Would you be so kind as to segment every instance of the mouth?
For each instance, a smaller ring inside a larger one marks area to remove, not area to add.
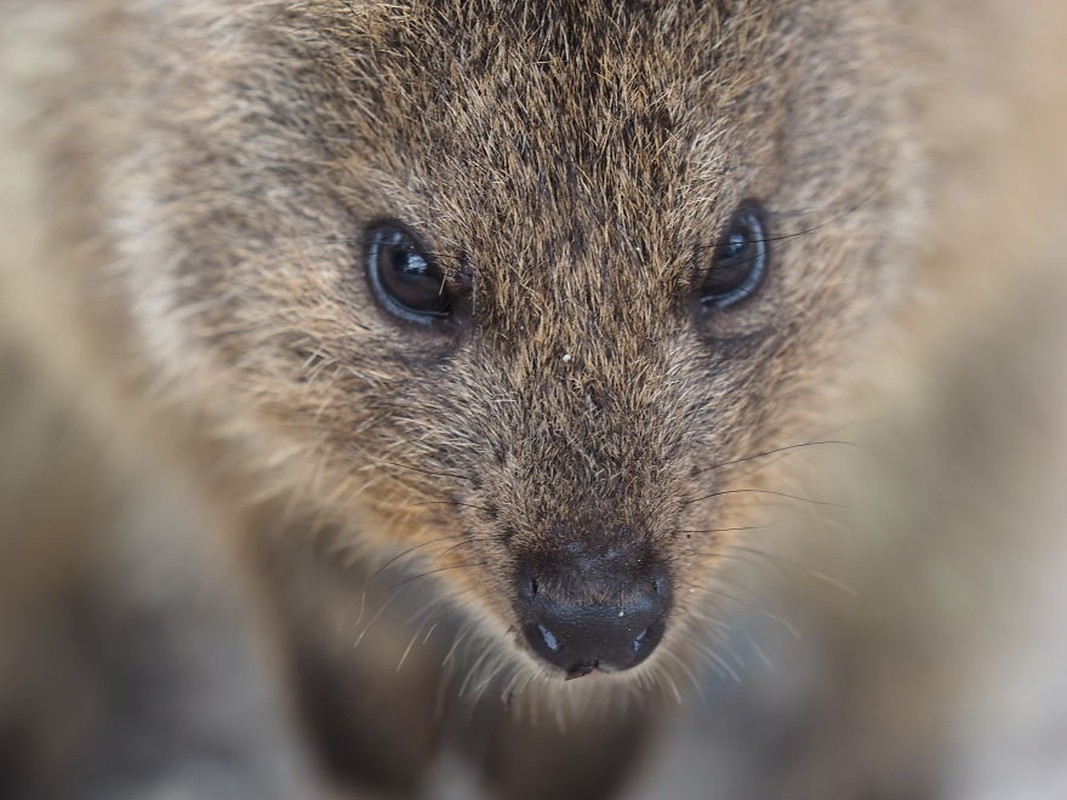
[[[565,673],[564,681],[569,681],[588,676],[603,676],[615,671],[611,669],[601,669],[598,661],[591,664],[581,664],[574,667]]]
[[[665,632],[667,607],[658,596],[650,595],[621,609],[616,606],[601,606],[568,607],[564,611],[550,603],[542,603],[536,609],[537,616],[521,626],[528,646],[539,659],[563,671],[568,680],[598,672],[603,674],[621,672],[632,668],[643,662],[655,651]]]

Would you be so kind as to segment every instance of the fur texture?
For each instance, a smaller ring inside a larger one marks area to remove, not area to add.
[[[627,536],[667,555],[679,586],[708,584],[710,533],[689,546],[679,531],[727,526],[745,498],[720,494],[739,485],[711,466],[800,440],[798,422],[853,338],[882,313],[902,282],[900,250],[893,247],[912,176],[898,126],[890,118],[901,71],[865,7],[806,9],[746,3],[691,7],[556,8],[516,16],[480,6],[213,5],[142,5],[133,46],[156,68],[122,103],[135,109],[135,136],[101,198],[123,229],[114,244],[135,332],[174,390],[219,399],[218,419],[275,469],[275,483],[365,518],[358,538],[425,546],[421,555],[452,571],[447,583],[495,631],[511,629],[509,577],[518,558],[597,536]],[[364,226],[379,218],[398,218],[419,232],[455,284],[469,288],[470,319],[443,335],[402,327],[373,303],[362,276]],[[736,312],[710,316],[693,307],[694,286],[710,265],[710,251],[738,202],[751,196],[768,204],[773,244],[771,277],[758,299]],[[680,593],[674,649],[705,597],[693,604]]]

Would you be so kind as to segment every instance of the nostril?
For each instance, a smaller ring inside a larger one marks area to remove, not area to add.
[[[653,588],[656,594],[663,595],[667,593],[668,589],[668,584],[666,578],[662,576],[657,576],[653,581]]]
[[[665,623],[664,618],[660,617],[635,637],[630,644],[631,649],[635,663],[638,663],[649,655],[658,645],[662,638],[665,631]]]
[[[533,600],[537,595],[539,587],[537,581],[532,577],[527,575],[521,577],[520,581],[519,592],[521,598],[528,602]]]

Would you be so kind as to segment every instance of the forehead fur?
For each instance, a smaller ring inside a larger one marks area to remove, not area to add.
[[[754,196],[768,209],[774,264],[763,298],[733,316],[770,330],[774,358],[739,359],[712,373],[687,371],[688,404],[708,405],[717,385],[741,385],[759,368],[765,377],[716,411],[738,414],[790,370],[797,386],[871,311],[884,306],[894,280],[877,254],[894,226],[905,175],[889,102],[900,66],[884,43],[892,36],[883,2],[581,3],[319,3],[146,3],[149,62],[157,65],[140,100],[152,134],[129,162],[127,214],[138,234],[127,246],[135,260],[161,262],[151,252],[167,251],[160,270],[133,270],[156,330],[168,323],[241,364],[255,394],[277,394],[292,374],[291,357],[343,362],[359,382],[329,399],[313,398],[317,421],[330,422],[328,410],[348,409],[372,387],[420,377],[412,351],[438,352],[432,340],[404,335],[374,306],[360,275],[363,230],[376,219],[397,218],[416,229],[450,277],[473,284],[475,340],[483,345],[523,342],[521,358],[448,362],[469,371],[455,389],[467,395],[480,382],[521,386],[578,343],[584,344],[583,382],[599,380],[632,393],[644,367],[661,376],[696,342],[685,304],[710,261],[709,252],[739,200]],[[714,344],[707,367],[727,352]]]
[[[326,22],[319,3],[298,14],[293,25],[310,27],[316,64],[338,84],[335,129],[352,151],[339,165],[352,171],[336,184],[359,189],[346,201],[373,214],[403,218],[421,231],[447,268],[473,267],[485,328],[498,332],[517,323],[524,309],[539,312],[531,298],[559,295],[597,297],[603,306],[626,308],[637,294],[661,317],[689,276],[684,215],[690,205],[694,138],[721,139],[742,110],[741,101],[748,87],[746,64],[759,57],[767,21],[761,9],[704,6],[550,3],[540,7],[499,8],[489,4],[339,7]],[[569,267],[582,258],[599,262],[595,270]],[[705,173],[718,164],[700,163]]]
[[[241,194],[242,204],[225,211],[252,232],[264,225],[247,215],[309,214],[332,202],[352,223],[340,234],[358,237],[362,225],[373,218],[397,217],[417,230],[448,271],[472,273],[485,331],[506,332],[544,317],[539,312],[556,297],[600,297],[600,307],[648,310],[647,321],[662,320],[693,279],[694,251],[711,247],[736,203],[749,195],[796,219],[793,230],[824,223],[885,190],[885,151],[894,147],[878,99],[896,79],[897,62],[883,56],[885,34],[864,27],[866,3],[765,3],[533,4],[335,3],[263,4],[207,13],[202,27],[184,25],[178,40],[159,43],[183,61],[175,104],[179,137],[184,121],[196,146],[178,158],[164,154],[179,178]],[[265,236],[324,234],[335,225],[274,219]],[[227,106],[199,105],[198,79]],[[859,230],[869,219],[861,211],[846,222]],[[204,129],[218,131],[218,139],[204,141]],[[236,178],[228,165],[242,160]],[[584,260],[597,268],[574,268]]]

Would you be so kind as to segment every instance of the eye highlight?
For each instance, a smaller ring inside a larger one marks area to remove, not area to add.
[[[738,208],[715,248],[712,266],[700,290],[701,304],[719,309],[725,309],[741,302],[756,292],[764,280],[767,271],[768,247],[762,216],[762,209],[756,202],[747,201]]]
[[[430,257],[420,241],[400,223],[384,222],[371,226],[367,232],[366,264],[368,281],[376,299],[383,308],[400,319],[425,324],[448,317],[452,310],[452,297],[442,272]]]

